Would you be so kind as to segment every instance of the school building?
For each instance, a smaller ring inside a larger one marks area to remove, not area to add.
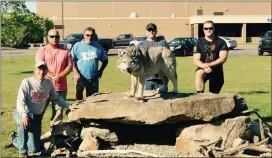
[[[238,1],[232,0],[220,2],[211,1],[207,2],[199,1],[171,1],[173,2],[138,1],[128,2],[113,0],[112,1],[96,2],[71,2],[67,1],[63,2],[37,2],[37,14],[50,19],[55,23],[55,28],[59,30],[62,38],[72,33],[82,32],[88,26],[95,28],[100,38],[114,38],[123,33],[131,33],[135,36],[145,35],[145,26],[150,22],[155,23],[158,27],[158,34],[163,34],[168,41],[175,37],[193,37],[198,38],[204,36],[203,31],[203,22],[207,20],[212,20],[216,23],[215,28],[217,35],[230,37],[240,42],[258,42],[261,35],[268,30],[272,30],[271,17],[271,11],[272,5],[271,1],[261,1],[257,2],[247,1]]]

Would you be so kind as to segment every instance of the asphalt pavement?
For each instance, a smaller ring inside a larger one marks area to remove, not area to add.
[[[240,45],[242,46],[237,45],[239,46],[235,48],[229,52],[229,56],[258,56],[258,46],[256,45]],[[12,50],[12,56],[34,56],[36,53],[38,49],[39,48],[33,49],[16,49]],[[117,47],[113,49],[111,49],[109,50],[108,55],[111,56],[117,56],[118,52],[118,49],[122,49],[126,47]],[[10,50],[1,50],[1,56],[10,56]],[[264,53],[264,56],[268,56],[268,53]]]

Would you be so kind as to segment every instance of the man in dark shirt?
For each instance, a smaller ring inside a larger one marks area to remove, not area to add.
[[[196,52],[194,52],[194,58],[193,56],[194,63],[198,68],[197,67],[196,74],[196,89],[197,93],[204,93],[205,86],[205,82],[210,79],[209,87],[209,91],[212,93],[219,93],[224,83],[223,67],[223,63],[225,63],[227,59],[228,53],[228,48],[226,42],[223,40],[214,35],[215,28],[214,25],[213,21],[206,21],[203,25],[203,32],[204,30],[205,37],[199,40],[196,45]]]
[[[169,44],[164,40],[160,40],[156,38],[157,32],[157,27],[155,24],[151,23],[149,23],[146,27],[146,31],[147,39],[140,42],[138,46],[139,47],[143,47],[147,48],[152,47],[161,46],[165,47],[169,49]],[[162,79],[157,76],[159,75],[156,75],[146,79],[145,82],[144,89],[147,90],[156,90],[156,93],[159,93],[160,89],[163,85]]]

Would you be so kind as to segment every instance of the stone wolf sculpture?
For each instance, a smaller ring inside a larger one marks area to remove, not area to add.
[[[163,87],[161,88],[161,92],[167,91],[167,87],[169,78],[173,84],[173,92],[178,93],[178,88],[176,68],[176,61],[174,53],[170,50],[164,47],[158,46],[160,47],[141,48],[135,47],[128,47],[125,49],[119,49],[118,54],[117,66],[120,70],[126,74],[131,74],[131,88],[129,96],[134,97],[141,100],[143,99],[144,83],[146,78],[154,75],[158,73],[163,82]],[[135,92],[137,87],[137,93]]]

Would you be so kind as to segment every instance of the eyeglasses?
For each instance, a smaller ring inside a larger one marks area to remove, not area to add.
[[[210,28],[202,28],[205,30],[213,30],[215,28],[212,27],[208,27]]]
[[[89,37],[93,37],[95,35],[93,34],[85,34],[85,36]]]
[[[48,36],[51,38],[56,38],[57,39],[61,37],[59,36]]]
[[[156,32],[156,30],[151,28],[148,28],[150,29],[146,29],[150,32],[153,31],[151,32]]]

